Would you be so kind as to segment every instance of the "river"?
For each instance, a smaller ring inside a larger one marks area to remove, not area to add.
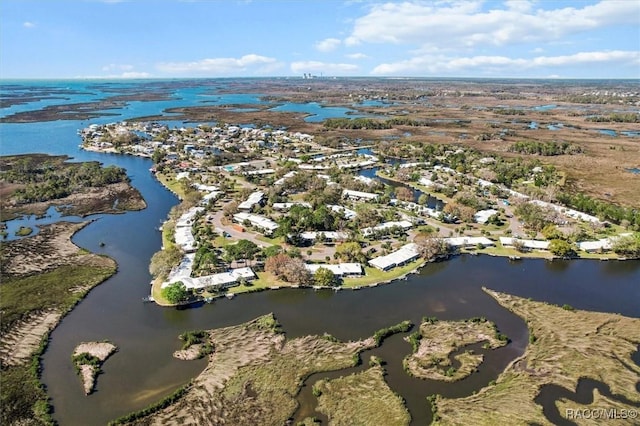
[[[43,378],[54,408],[53,417],[62,425],[98,425],[158,400],[200,373],[205,361],[187,362],[175,360],[171,353],[181,345],[177,336],[185,330],[221,327],[239,323],[270,312],[275,314],[289,337],[328,332],[343,340],[365,338],[378,329],[408,319],[418,324],[422,316],[436,316],[441,319],[457,319],[484,316],[493,321],[513,341],[504,348],[488,352],[479,373],[454,384],[435,383],[409,378],[402,370],[400,361],[411,348],[398,336],[390,338],[375,352],[386,361],[390,386],[405,398],[416,422],[428,420],[424,397],[435,392],[454,397],[467,395],[495,378],[508,362],[523,352],[527,342],[527,330],[522,321],[501,307],[481,290],[483,286],[521,296],[582,309],[619,313],[640,318],[640,261],[625,262],[521,260],[517,262],[486,256],[460,256],[444,263],[430,264],[406,280],[359,291],[315,291],[308,289],[288,289],[243,295],[190,309],[168,309],[140,302],[150,291],[149,258],[162,244],[158,228],[177,199],[157,182],[147,170],[152,164],[146,159],[81,151],[76,130],[89,124],[125,119],[136,114],[149,115],[166,106],[164,102],[136,104],[135,111],[120,111],[121,115],[83,122],[66,121],[26,124],[0,124],[2,154],[38,152],[69,155],[78,161],[96,160],[126,168],[134,186],[140,190],[149,207],[142,211],[116,215],[104,215],[74,236],[75,243],[94,252],[108,254],[119,263],[118,273],[92,291],[55,329],[43,360]],[[108,339],[120,348],[105,364],[94,394],[85,396],[70,359],[74,347],[82,341]],[[190,97],[202,92],[193,90]]]

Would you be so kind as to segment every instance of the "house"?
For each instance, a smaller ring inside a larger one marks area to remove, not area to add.
[[[242,224],[247,221],[254,227],[260,229],[265,235],[269,235],[278,228],[278,224],[270,219],[260,215],[240,212],[234,215],[233,218],[235,222]]]
[[[307,264],[305,265],[307,269],[312,275],[320,268],[324,268],[330,270],[335,275],[340,277],[351,276],[363,276],[363,269],[361,263],[342,263],[338,264]]]
[[[444,238],[444,241],[452,247],[458,248],[459,247],[476,247],[480,244],[482,247],[493,246],[496,244],[493,241],[485,237],[452,237],[450,238]]]
[[[504,246],[512,246],[518,242],[522,243],[523,247],[528,249],[543,250],[547,250],[549,246],[549,241],[533,240],[529,240],[519,239],[507,237],[500,237],[499,239],[501,244]]]
[[[376,226],[362,229],[361,232],[364,236],[368,236],[376,232],[378,232],[392,229],[393,228],[402,228],[405,232],[413,227],[413,223],[406,220],[400,221],[392,221],[383,223]]]
[[[343,189],[343,198],[355,200],[377,201],[379,197],[377,194],[358,191],[351,190],[347,189]]]
[[[302,239],[314,241],[318,238],[319,234],[323,234],[327,241],[340,241],[348,239],[348,235],[346,232],[326,231],[313,232],[312,230],[307,232],[303,232],[299,235]]]
[[[368,263],[372,266],[383,271],[386,271],[413,261],[419,257],[419,253],[418,246],[414,243],[410,243],[403,246],[396,251],[387,255],[378,257],[371,260]]]
[[[488,209],[486,210],[481,210],[475,213],[474,215],[474,219],[477,223],[484,224],[488,221],[490,217],[494,215],[500,213],[496,210],[492,209]]]
[[[250,194],[248,198],[244,201],[238,205],[238,209],[241,210],[251,210],[254,205],[261,203],[264,197],[264,193],[261,191],[257,191],[251,194]]]

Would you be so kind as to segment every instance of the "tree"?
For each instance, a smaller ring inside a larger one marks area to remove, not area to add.
[[[177,281],[166,286],[161,292],[162,296],[171,303],[175,304],[179,303],[188,299],[190,293],[185,286],[181,281]]]
[[[612,249],[615,253],[623,256],[636,258],[640,257],[640,233],[635,233],[632,235],[624,236],[620,236],[615,239],[612,244]]]
[[[174,266],[175,267],[179,263],[182,258],[182,253],[177,246],[171,246],[157,252],[153,256],[150,263],[149,270],[153,277],[159,277],[163,278],[168,276]]]
[[[560,257],[564,258],[569,257],[575,254],[573,247],[567,241],[559,239],[555,239],[550,241],[549,246],[549,251],[553,254]]]
[[[341,259],[345,259],[348,262],[353,262],[359,260],[362,256],[360,243],[356,242],[344,242],[346,243],[339,244],[336,248],[336,253]]]
[[[293,258],[285,254],[281,253],[268,258],[265,263],[265,270],[280,279],[287,282],[299,284],[308,284],[311,280],[311,275],[303,261],[298,258]]]
[[[314,282],[317,286],[328,287],[335,287],[339,285],[339,282],[333,272],[326,268],[321,267],[316,270],[313,278]]]
[[[435,260],[439,258],[448,256],[452,250],[450,246],[444,239],[421,233],[414,238],[414,243],[417,244],[420,255],[424,258],[429,261]]]
[[[279,254],[282,253],[283,248],[279,245],[273,245],[262,249],[262,254],[266,259]]]
[[[423,193],[423,194],[420,195],[418,199],[418,204],[421,205],[427,205],[428,203],[429,198],[428,195]]]
[[[403,201],[412,202],[414,199],[414,195],[413,190],[407,187],[403,186],[395,188],[395,192],[396,196],[399,200]]]

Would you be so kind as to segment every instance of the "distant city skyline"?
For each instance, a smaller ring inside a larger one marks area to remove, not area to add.
[[[249,0],[227,1],[183,0],[1,0],[0,5],[0,78],[181,78],[186,77],[353,76],[493,78],[640,78],[640,0],[583,1],[519,0],[493,1],[423,1],[385,2],[361,0]]]

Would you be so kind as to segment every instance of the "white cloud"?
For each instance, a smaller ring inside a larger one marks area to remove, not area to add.
[[[501,76],[520,75],[525,72],[557,67],[568,67],[596,65],[605,65],[609,67],[640,67],[640,51],[596,51],[594,52],[582,52],[570,55],[556,56],[540,56],[532,58],[513,58],[496,55],[492,56],[452,57],[444,55],[424,55],[393,63],[384,63],[377,66],[372,70],[371,74],[376,75],[454,75],[458,76],[469,75],[490,75]]]
[[[145,72],[138,72],[128,71],[130,72],[125,72],[118,74],[93,75],[76,76],[75,78],[84,79],[134,79],[151,78],[152,74]]]
[[[111,71],[131,71],[135,68],[134,67],[133,65],[125,64],[117,64],[111,63],[113,64],[109,64],[102,67],[102,71],[108,72]]]
[[[637,1],[602,1],[598,3],[577,8],[569,7],[544,10],[540,8],[534,8],[532,2],[508,1],[501,5],[496,2],[488,3],[490,10],[482,10],[483,1],[468,1],[410,2],[377,4],[371,7],[367,14],[355,20],[352,33],[346,37],[345,44],[349,46],[365,43],[380,43],[407,44],[425,47],[434,46],[446,46],[450,48],[470,48],[480,45],[502,45],[535,41],[555,41],[564,36],[613,25],[630,24],[637,23],[640,5]],[[545,7],[553,7],[554,3],[546,2]]]
[[[319,51],[324,52],[330,52],[334,50],[340,46],[341,42],[341,40],[334,38],[328,38],[318,42],[315,44],[315,48]]]
[[[191,62],[173,62],[161,63],[157,65],[157,70],[168,73],[181,73],[185,74],[198,73],[204,73],[214,75],[221,75],[258,72],[262,72],[271,68],[277,64],[276,59],[255,54],[250,54],[237,58],[209,58]]]
[[[23,24],[23,27],[26,28],[33,28],[37,25],[34,23],[29,21],[25,21]]]
[[[360,59],[365,59],[369,57],[365,54],[361,53],[352,53],[354,54],[350,54],[344,55],[348,58],[357,60]]]
[[[321,73],[325,75],[333,75],[348,74],[358,70],[358,66],[353,64],[339,63],[328,63],[316,61],[299,61],[291,63],[291,69],[295,74],[310,73]]]

